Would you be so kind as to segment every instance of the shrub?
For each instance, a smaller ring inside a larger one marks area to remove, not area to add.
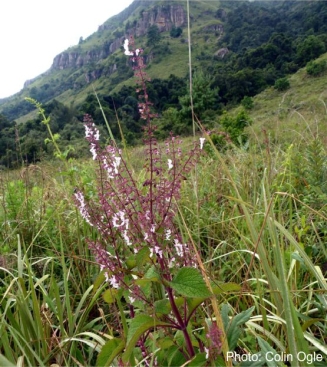
[[[246,96],[242,99],[241,103],[243,107],[247,110],[251,110],[254,106],[254,103],[252,98],[248,96]]]
[[[312,61],[307,64],[306,69],[307,74],[311,76],[318,76],[322,74],[327,68],[327,64],[326,60],[322,60],[320,61]]]
[[[177,38],[182,35],[183,30],[182,29],[182,28],[173,26],[173,27],[170,32],[170,36],[174,38]]]
[[[277,79],[274,85],[274,88],[279,91],[284,91],[291,87],[290,86],[289,80],[285,77],[283,78]]]

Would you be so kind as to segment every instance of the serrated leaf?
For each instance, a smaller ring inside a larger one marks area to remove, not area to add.
[[[123,339],[115,338],[110,340],[102,347],[102,348],[97,358],[96,366],[99,367],[105,367],[110,366],[112,362],[123,350],[125,346]]]
[[[186,297],[195,298],[202,298],[200,297],[209,298],[211,294],[206,286],[201,274],[197,269],[188,267],[180,269],[174,278],[169,284],[173,289],[182,295]]]
[[[108,303],[109,304],[111,304],[115,302],[117,297],[118,291],[115,289],[112,288],[105,291],[102,297],[103,297],[104,301]]]
[[[139,315],[132,319],[129,325],[127,337],[126,349],[122,357],[124,362],[127,363],[134,349],[136,344],[142,335],[148,330],[153,328],[159,324],[162,326],[170,326],[170,324],[163,322],[157,320],[152,317],[143,314]]]

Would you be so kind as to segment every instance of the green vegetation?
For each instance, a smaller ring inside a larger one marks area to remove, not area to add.
[[[194,42],[192,51],[198,59],[193,76],[193,112],[188,84],[182,74],[165,76],[147,83],[141,100],[132,83],[120,84],[133,65],[120,55],[115,55],[118,71],[109,77],[117,87],[109,93],[94,94],[90,88],[77,104],[62,104],[63,94],[42,107],[33,100],[22,107],[37,105],[39,116],[19,125],[0,114],[0,283],[0,366],[144,366],[246,366],[325,366],[327,362],[327,282],[326,219],[327,179],[325,54],[312,61],[325,49],[325,3],[316,1],[304,10],[302,3],[295,6],[284,1],[278,8],[269,3],[220,4],[219,10],[212,2],[194,2],[193,12],[197,17],[193,30],[210,44],[210,34],[213,15],[220,21],[228,19],[235,29],[233,37],[227,32],[220,39],[233,52],[219,61]],[[182,61],[181,38],[161,34],[162,42],[153,46],[153,61],[147,67],[148,74],[158,75],[164,64],[171,69],[174,59]],[[133,25],[131,9],[115,22],[114,32],[121,23],[128,30]],[[181,142],[169,133],[184,135],[192,130],[193,118],[198,128],[196,135]],[[85,130],[81,120],[85,113],[89,114],[87,136],[90,147],[84,140]],[[287,22],[302,25],[289,35]],[[167,245],[170,235],[181,240]],[[164,260],[179,261],[178,266],[170,266]],[[145,139],[146,146],[130,147]],[[161,220],[154,228],[150,217]],[[170,139],[158,144],[154,137],[164,138]],[[286,14],[277,23],[280,9]],[[91,153],[94,160],[81,158]],[[156,127],[144,123],[153,119]],[[92,117],[100,134],[99,142]],[[157,239],[156,247],[147,238]],[[148,97],[153,105],[143,103]],[[88,47],[86,40],[79,46]]]
[[[246,350],[252,355],[269,351],[274,354],[303,352],[310,356],[314,351],[325,359],[326,314],[325,309],[327,286],[323,275],[326,270],[327,254],[324,244],[327,236],[325,228],[327,191],[325,185],[327,174],[326,150],[321,135],[313,136],[308,132],[284,145],[268,140],[252,140],[247,149],[234,145],[220,154],[208,140],[201,160],[183,183],[177,223],[186,241],[192,241],[201,257],[202,266],[214,285],[224,288],[223,282],[234,285],[215,295],[230,351]],[[3,365],[23,363],[29,366],[54,364],[77,366],[102,366],[121,350],[119,344],[113,342],[118,337],[112,307],[121,307],[110,295],[110,290],[87,248],[86,238],[99,239],[97,232],[80,218],[73,203],[74,185],[81,187],[90,199],[95,196],[95,167],[91,161],[32,165],[27,168],[1,174],[1,240],[3,244],[1,258],[1,297],[0,308],[1,326],[0,357]],[[184,346],[183,339],[177,331],[157,345],[155,337],[147,347],[163,366],[168,364],[170,359],[180,366],[184,357],[177,351]],[[215,319],[210,302],[199,306],[200,316],[194,326],[197,330],[192,336],[195,345],[204,343]],[[196,361],[197,365],[225,365],[217,349],[210,352],[210,362],[205,359],[205,352],[198,354]],[[144,171],[140,164],[144,157],[140,150],[133,150],[129,163],[137,168],[135,179],[143,183]],[[224,125],[238,122],[245,127],[244,119],[226,117]],[[141,352],[135,347],[133,356],[135,365],[140,365]],[[156,304],[158,318],[167,312],[164,304]]]

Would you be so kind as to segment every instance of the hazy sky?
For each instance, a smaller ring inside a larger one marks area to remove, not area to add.
[[[81,36],[85,38],[97,30],[99,25],[103,24],[107,19],[125,9],[134,0],[57,0],[53,1],[39,0],[1,0],[0,9],[0,98],[6,97],[18,92],[23,88],[24,82],[37,76],[49,69],[55,56],[69,47],[77,44]]]

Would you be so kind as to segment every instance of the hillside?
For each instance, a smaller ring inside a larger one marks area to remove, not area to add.
[[[146,71],[152,81],[148,86],[149,97],[158,116],[158,138],[165,137],[171,131],[178,134],[189,134],[191,129],[190,99],[188,89],[189,56],[186,3],[176,1],[140,1],[136,0],[122,13],[108,20],[91,36],[56,56],[49,70],[32,81],[27,81],[23,90],[10,98],[0,101],[1,124],[0,129],[0,164],[7,166],[18,164],[17,146],[19,142],[20,161],[32,162],[52,155],[52,148],[44,142],[47,136],[46,128],[34,110],[34,106],[23,99],[29,96],[44,104],[46,113],[50,118],[53,132],[60,135],[60,143],[63,147],[72,146],[69,157],[79,157],[86,152],[81,121],[85,112],[91,114],[105,134],[103,115],[93,91],[96,91],[107,119],[116,138],[120,138],[118,118],[127,143],[131,145],[139,143],[142,135],[142,123],[137,106],[138,101],[133,74],[133,64],[123,53],[123,42],[126,37],[134,36],[137,47],[143,47]],[[263,106],[255,102],[253,111],[257,111],[257,119],[269,114],[275,118],[275,112],[268,108],[274,97],[278,98],[282,95],[271,87],[279,80],[286,77],[291,78],[291,91],[294,86],[291,75],[296,73],[308,63],[327,51],[327,3],[314,1],[302,2],[201,1],[190,3],[190,24],[194,106],[196,114],[208,128],[219,128],[222,112],[237,107],[244,98],[253,98],[262,92],[269,96]],[[294,110],[292,95],[287,91],[281,109]],[[314,87],[308,87],[313,79],[308,77],[303,79],[303,88],[314,92]],[[277,126],[269,122],[268,129]]]
[[[271,137],[273,142],[284,143],[289,143],[293,141],[299,142],[299,140],[304,142],[309,137],[319,136],[324,137],[327,133],[326,125],[327,119],[327,90],[326,85],[327,79],[327,75],[326,71],[315,77],[308,74],[305,68],[301,68],[299,71],[289,77],[290,88],[284,91],[279,91],[272,87],[268,88],[253,98],[254,106],[249,115],[253,122],[251,129],[253,140],[262,135],[263,130]],[[327,54],[323,54],[316,62],[327,63]]]

